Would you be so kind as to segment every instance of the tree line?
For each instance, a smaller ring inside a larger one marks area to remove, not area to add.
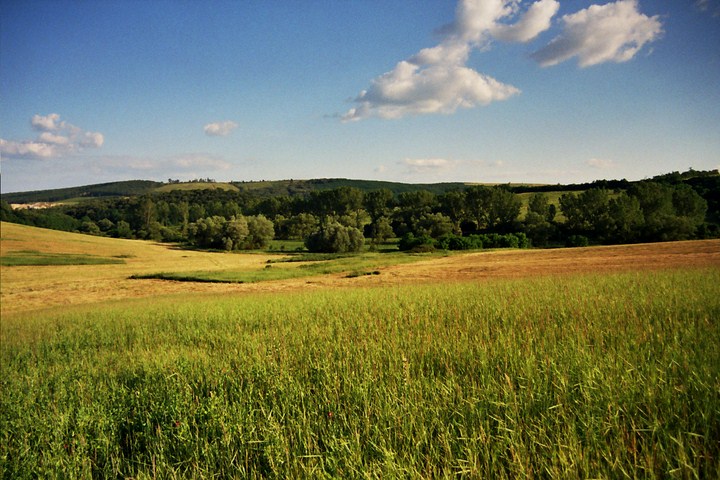
[[[701,175],[702,182],[692,184],[687,181],[699,177],[680,174],[653,181],[634,182],[621,189],[604,188],[602,184],[584,190],[563,193],[555,203],[546,192],[530,193],[525,208],[519,196],[508,186],[471,186],[438,194],[425,190],[403,192],[397,195],[387,189],[364,191],[352,186],[312,191],[303,196],[280,196],[258,198],[249,193],[218,190],[175,190],[131,197],[94,199],[40,210],[13,211],[5,201],[0,208],[0,219],[48,228],[123,238],[134,238],[183,243],[200,248],[232,250],[265,248],[271,239],[302,240],[310,251],[357,251],[369,241],[371,247],[377,247],[392,238],[399,238],[400,249],[455,249],[538,246],[581,245],[662,241],[714,237],[718,236],[718,175]]]

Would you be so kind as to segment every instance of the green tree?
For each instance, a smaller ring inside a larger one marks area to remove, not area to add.
[[[115,231],[118,238],[124,238],[128,239],[133,238],[133,232],[129,223],[123,220],[117,222]]]
[[[410,232],[418,233],[419,222],[423,215],[430,214],[437,205],[437,200],[436,195],[429,191],[425,190],[417,190],[419,191],[403,192],[398,197],[398,207],[395,212],[395,220],[394,229],[400,236]]]
[[[318,230],[306,238],[305,243],[307,249],[312,252],[340,253],[360,251],[364,243],[364,238],[361,232],[357,228],[345,226],[336,221],[329,220],[322,223]]]
[[[155,204],[150,196],[145,196],[140,199],[138,209],[139,229],[149,233],[151,224],[156,221],[156,211]]]
[[[448,216],[453,222],[455,227],[454,231],[460,231],[461,222],[466,218],[466,196],[464,191],[454,190],[445,193],[438,198],[441,212]]]
[[[194,203],[189,206],[188,215],[189,222],[196,222],[201,219],[206,217],[206,209],[202,204]]]
[[[318,219],[314,215],[307,213],[301,213],[288,219],[288,234],[290,238],[304,239],[316,230],[317,230],[319,223]]]
[[[543,193],[536,193],[530,196],[528,204],[528,209],[523,222],[524,230],[527,235],[535,246],[546,246],[557,231],[553,221],[556,213],[554,205],[550,204],[547,196]]]
[[[643,214],[638,199],[623,192],[609,201],[609,215],[611,223],[609,238],[612,242],[621,243],[630,243],[639,239],[644,220]]]
[[[371,191],[365,194],[363,204],[370,217],[372,222],[375,222],[382,217],[386,217],[388,214],[394,197],[392,192],[387,189],[380,189]]]
[[[521,206],[521,201],[514,193],[502,187],[472,186],[465,191],[466,204],[467,215],[476,222],[478,230],[497,231],[510,231],[515,229]]]
[[[454,232],[455,226],[451,219],[447,216],[440,213],[428,213],[430,214],[425,214],[418,220],[416,233],[420,235],[427,235],[432,238],[436,238]]]
[[[567,193],[560,197],[561,210],[566,218],[565,226],[570,233],[591,236],[597,238],[604,238],[610,233],[612,226],[609,209],[610,196],[609,191],[604,189],[594,188],[585,191],[579,194]]]
[[[173,225],[177,225],[184,229],[186,228],[190,218],[190,207],[187,201],[184,200],[182,201],[170,203],[169,222]]]
[[[80,232],[92,235],[100,235],[101,231],[96,223],[86,218],[81,224],[80,228]]]
[[[225,250],[237,250],[242,248],[249,234],[249,228],[247,220],[242,216],[234,216],[223,225],[223,242]]]
[[[553,222],[556,214],[556,207],[550,203],[547,195],[543,193],[535,193],[530,196],[528,204],[528,213],[534,213],[541,217],[548,222]]]
[[[373,245],[379,245],[388,239],[393,237],[394,233],[389,218],[384,216],[378,218],[369,225],[369,232]]]
[[[171,210],[170,206],[167,201],[163,200],[157,201],[155,206],[156,214],[156,221],[165,226],[170,225],[170,216]]]
[[[223,249],[227,246],[224,241],[224,227],[226,220],[220,216],[213,216],[204,218],[192,223],[188,227],[188,239],[190,243],[201,248],[216,248]]]
[[[330,216],[335,217],[339,217],[351,214],[362,208],[364,195],[362,191],[353,187],[341,187],[329,190],[312,191],[307,201],[309,211],[322,218]]]
[[[247,217],[248,235],[246,239],[245,248],[254,249],[265,248],[274,237],[274,223],[262,215],[255,216]]]
[[[643,239],[647,241],[669,241],[693,238],[697,229],[703,223],[708,204],[691,187],[683,185],[675,187],[655,182],[641,182],[632,188],[630,194],[638,200],[643,213],[644,219]]]
[[[110,232],[115,228],[115,224],[110,220],[106,218],[104,218],[97,222],[97,224],[101,232],[106,234]]]
[[[689,185],[682,184],[675,187],[672,194],[672,202],[676,215],[687,218],[690,222],[696,225],[700,225],[704,222],[708,206],[707,202]]]

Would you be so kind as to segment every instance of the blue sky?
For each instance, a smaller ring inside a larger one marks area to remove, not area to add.
[[[336,0],[154,1],[5,1],[0,6],[0,162],[3,192],[53,188],[121,180],[213,177],[219,181],[335,177],[400,181],[414,183],[443,181],[565,183],[607,178],[639,179],[690,167],[705,170],[720,167],[720,0],[619,0],[615,1],[545,0]]]

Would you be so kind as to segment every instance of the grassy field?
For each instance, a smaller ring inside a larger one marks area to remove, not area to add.
[[[704,242],[548,251],[501,251],[427,258],[418,262],[380,266],[378,275],[346,278],[346,273],[257,284],[222,285],[118,279],[132,271],[198,271],[214,261],[216,270],[256,268],[287,257],[186,252],[143,242],[124,242],[2,225],[2,257],[29,249],[25,235],[33,236],[36,252],[78,254],[83,250],[109,259],[122,254],[123,265],[2,266],[3,312],[0,327],[0,478],[718,478],[720,472],[720,243]],[[31,295],[15,283],[35,275],[34,286],[42,292],[69,292],[54,282],[63,272],[89,284],[99,282],[105,290],[140,285],[140,290],[94,296],[76,286],[84,300],[71,307],[25,303],[22,309],[5,304]]]

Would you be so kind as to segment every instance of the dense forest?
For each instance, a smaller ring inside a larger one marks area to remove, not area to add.
[[[716,237],[720,235],[720,176],[717,171],[692,171],[676,172],[637,182],[603,180],[589,184],[528,186],[511,185],[493,186],[455,184],[415,185],[333,179],[328,180],[232,183],[223,188],[181,188],[179,181],[169,180],[166,184],[139,181],[59,190],[3,195],[0,211],[0,220],[87,234],[183,243],[200,248],[232,250],[265,248],[271,239],[302,240],[309,251],[338,252],[357,251],[367,243],[373,248],[397,237],[400,249],[412,250],[563,246],[662,241]],[[9,201],[58,201],[73,197],[73,201],[41,209],[12,209]],[[212,178],[201,181],[212,186]]]

